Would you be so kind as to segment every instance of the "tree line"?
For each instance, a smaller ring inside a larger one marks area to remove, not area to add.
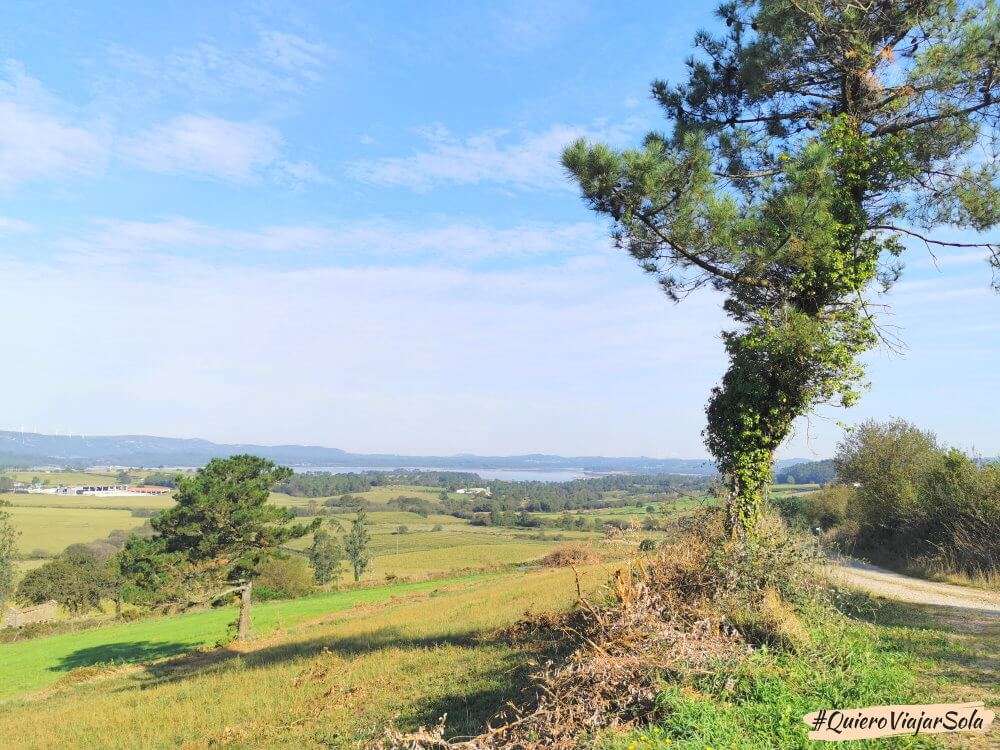
[[[263,581],[259,598],[300,593],[311,575],[314,584],[325,585],[337,580],[346,560],[357,582],[371,563],[371,536],[365,512],[360,508],[340,541],[323,525],[339,527],[339,522],[318,518],[300,524],[289,510],[268,502],[272,487],[291,476],[291,470],[259,457],[241,455],[212,461],[193,475],[180,477],[174,506],[157,514],[135,534],[117,533],[98,543],[72,545],[49,562],[27,573],[17,587],[17,599],[28,604],[54,600],[76,615],[99,607],[102,601],[113,600],[119,611],[125,602],[143,609],[177,610],[239,597],[241,611],[236,626],[238,639],[249,635],[252,594],[255,582]],[[0,512],[0,604],[12,594],[12,533],[4,515]],[[312,533],[313,539],[303,555],[287,548],[288,543]]]

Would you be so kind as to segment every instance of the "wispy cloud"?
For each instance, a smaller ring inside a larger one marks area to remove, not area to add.
[[[140,167],[159,173],[201,176],[235,182],[249,182],[269,173],[301,182],[320,179],[319,171],[312,165],[304,162],[290,163],[282,159],[283,139],[277,130],[267,125],[238,122],[205,115],[186,114],[175,117],[125,141],[122,147],[122,154]]]
[[[33,224],[20,219],[0,216],[0,234],[20,234],[34,231],[35,228]]]
[[[463,139],[455,136],[444,126],[438,125],[420,131],[428,147],[408,156],[356,161],[349,166],[348,173],[357,179],[375,185],[404,187],[423,192],[440,185],[492,184],[523,190],[571,189],[560,165],[561,151],[574,140],[583,137],[620,142],[640,128],[636,121],[614,127],[604,126],[589,127],[566,125],[554,125],[543,131],[514,132],[505,130],[486,131]]]
[[[345,262],[367,264],[392,259],[409,263],[446,259],[454,263],[471,263],[491,258],[518,259],[527,257],[550,256],[557,259],[597,257],[610,246],[604,229],[593,223],[535,223],[501,227],[486,224],[454,221],[415,225],[404,222],[378,219],[332,224],[274,225],[248,229],[237,229],[215,226],[180,217],[156,221],[101,220],[96,223],[96,230],[62,242],[62,247],[71,254],[127,261],[144,254],[197,256],[206,251],[222,251],[234,262],[258,262],[262,259],[245,253],[273,253],[311,261],[323,265],[339,265]]]
[[[210,42],[203,42],[190,47],[173,50],[161,58],[144,55],[122,45],[109,48],[109,58],[119,73],[106,84],[106,88],[120,85],[122,75],[138,79],[138,87],[147,97],[150,92],[182,94],[212,99],[227,99],[245,94],[270,97],[302,93],[308,85],[319,81],[333,54],[325,45],[288,32],[264,29],[259,34],[255,45],[241,49],[229,50]]]
[[[22,64],[8,59],[0,67],[0,188],[8,189],[22,183],[56,177],[63,178],[96,172],[103,168],[108,154],[108,142],[98,129],[73,124],[60,111],[59,103],[45,89],[39,81],[29,76]]]

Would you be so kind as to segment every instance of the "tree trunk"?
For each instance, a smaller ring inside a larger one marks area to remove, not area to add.
[[[243,642],[249,639],[251,626],[251,599],[252,581],[249,581],[242,587],[240,597],[240,607],[238,623],[237,641]]]

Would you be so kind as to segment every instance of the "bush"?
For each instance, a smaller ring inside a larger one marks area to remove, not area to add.
[[[563,567],[592,564],[599,562],[601,558],[591,547],[580,544],[565,544],[555,549],[542,558],[542,564],[548,567]]]
[[[263,563],[253,589],[254,596],[259,600],[296,598],[315,592],[313,571],[305,560],[297,556],[270,558]]]
[[[846,523],[840,534],[847,546],[883,562],[938,573],[954,573],[990,579],[1000,574],[1000,547],[995,543],[997,520],[1000,516],[1000,467],[994,465],[981,466],[959,450],[941,450],[934,437],[905,422],[893,422],[885,424],[867,423],[838,447],[837,465],[842,476],[858,485],[848,500]]]
[[[812,531],[818,528],[824,531],[844,523],[848,515],[848,508],[854,501],[854,488],[843,485],[833,485],[811,493],[791,495],[775,498],[774,504],[782,516],[790,525]]]

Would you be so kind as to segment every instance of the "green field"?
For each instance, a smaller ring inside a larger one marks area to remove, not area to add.
[[[129,530],[142,524],[146,519],[135,517],[127,510],[118,510],[39,507],[10,507],[5,509],[10,515],[13,526],[19,533],[16,546],[23,555],[38,550],[52,556],[71,544],[81,542],[89,542],[106,537],[114,529]]]
[[[5,666],[0,679],[0,699],[42,688],[56,681],[74,668],[99,664],[118,664],[135,663],[173,656],[226,639],[227,631],[235,616],[235,609],[227,607],[169,617],[153,618],[0,645],[0,662]],[[260,603],[253,610],[255,634],[261,636],[322,614],[342,611],[356,605],[384,601],[394,596],[434,590],[446,586],[462,585],[473,578],[398,584],[393,586],[330,593],[294,600]]]
[[[572,570],[539,570],[444,582],[394,586],[257,606],[254,620],[262,637],[242,650],[222,649],[183,655],[222,636],[235,611],[226,609],[118,625],[77,633],[0,646],[8,702],[0,705],[0,734],[6,746],[22,748],[81,747],[136,748],[233,746],[237,747],[354,748],[375,737],[390,722],[407,729],[430,725],[447,713],[449,735],[474,733],[522,685],[531,654],[494,635],[497,629],[528,612],[564,609],[576,596]],[[996,692],[979,668],[1000,656],[996,627],[971,627],[963,634],[953,634],[959,614],[945,621],[933,618],[915,619],[912,609],[899,605],[880,611],[872,626],[856,623],[859,650],[876,638],[889,651],[893,670],[902,665],[919,675],[921,693],[928,701],[995,700]],[[809,654],[783,661],[762,653],[756,658],[770,671],[760,684],[771,687],[747,700],[745,711],[766,710],[771,718],[787,697],[775,679],[830,689],[862,678],[878,689],[879,674],[863,662],[815,665]],[[692,740],[683,746],[705,748],[694,740],[698,732],[724,730],[717,713],[677,717],[691,722]],[[605,582],[612,568],[599,566],[582,570],[582,587],[589,591]],[[639,733],[628,747],[658,750],[669,747],[648,733]],[[783,732],[797,723],[806,706],[796,706],[778,721]],[[903,739],[880,741],[879,747],[931,747]],[[825,694],[803,695],[808,705],[836,699]],[[44,694],[22,701],[24,693],[42,689]]]

